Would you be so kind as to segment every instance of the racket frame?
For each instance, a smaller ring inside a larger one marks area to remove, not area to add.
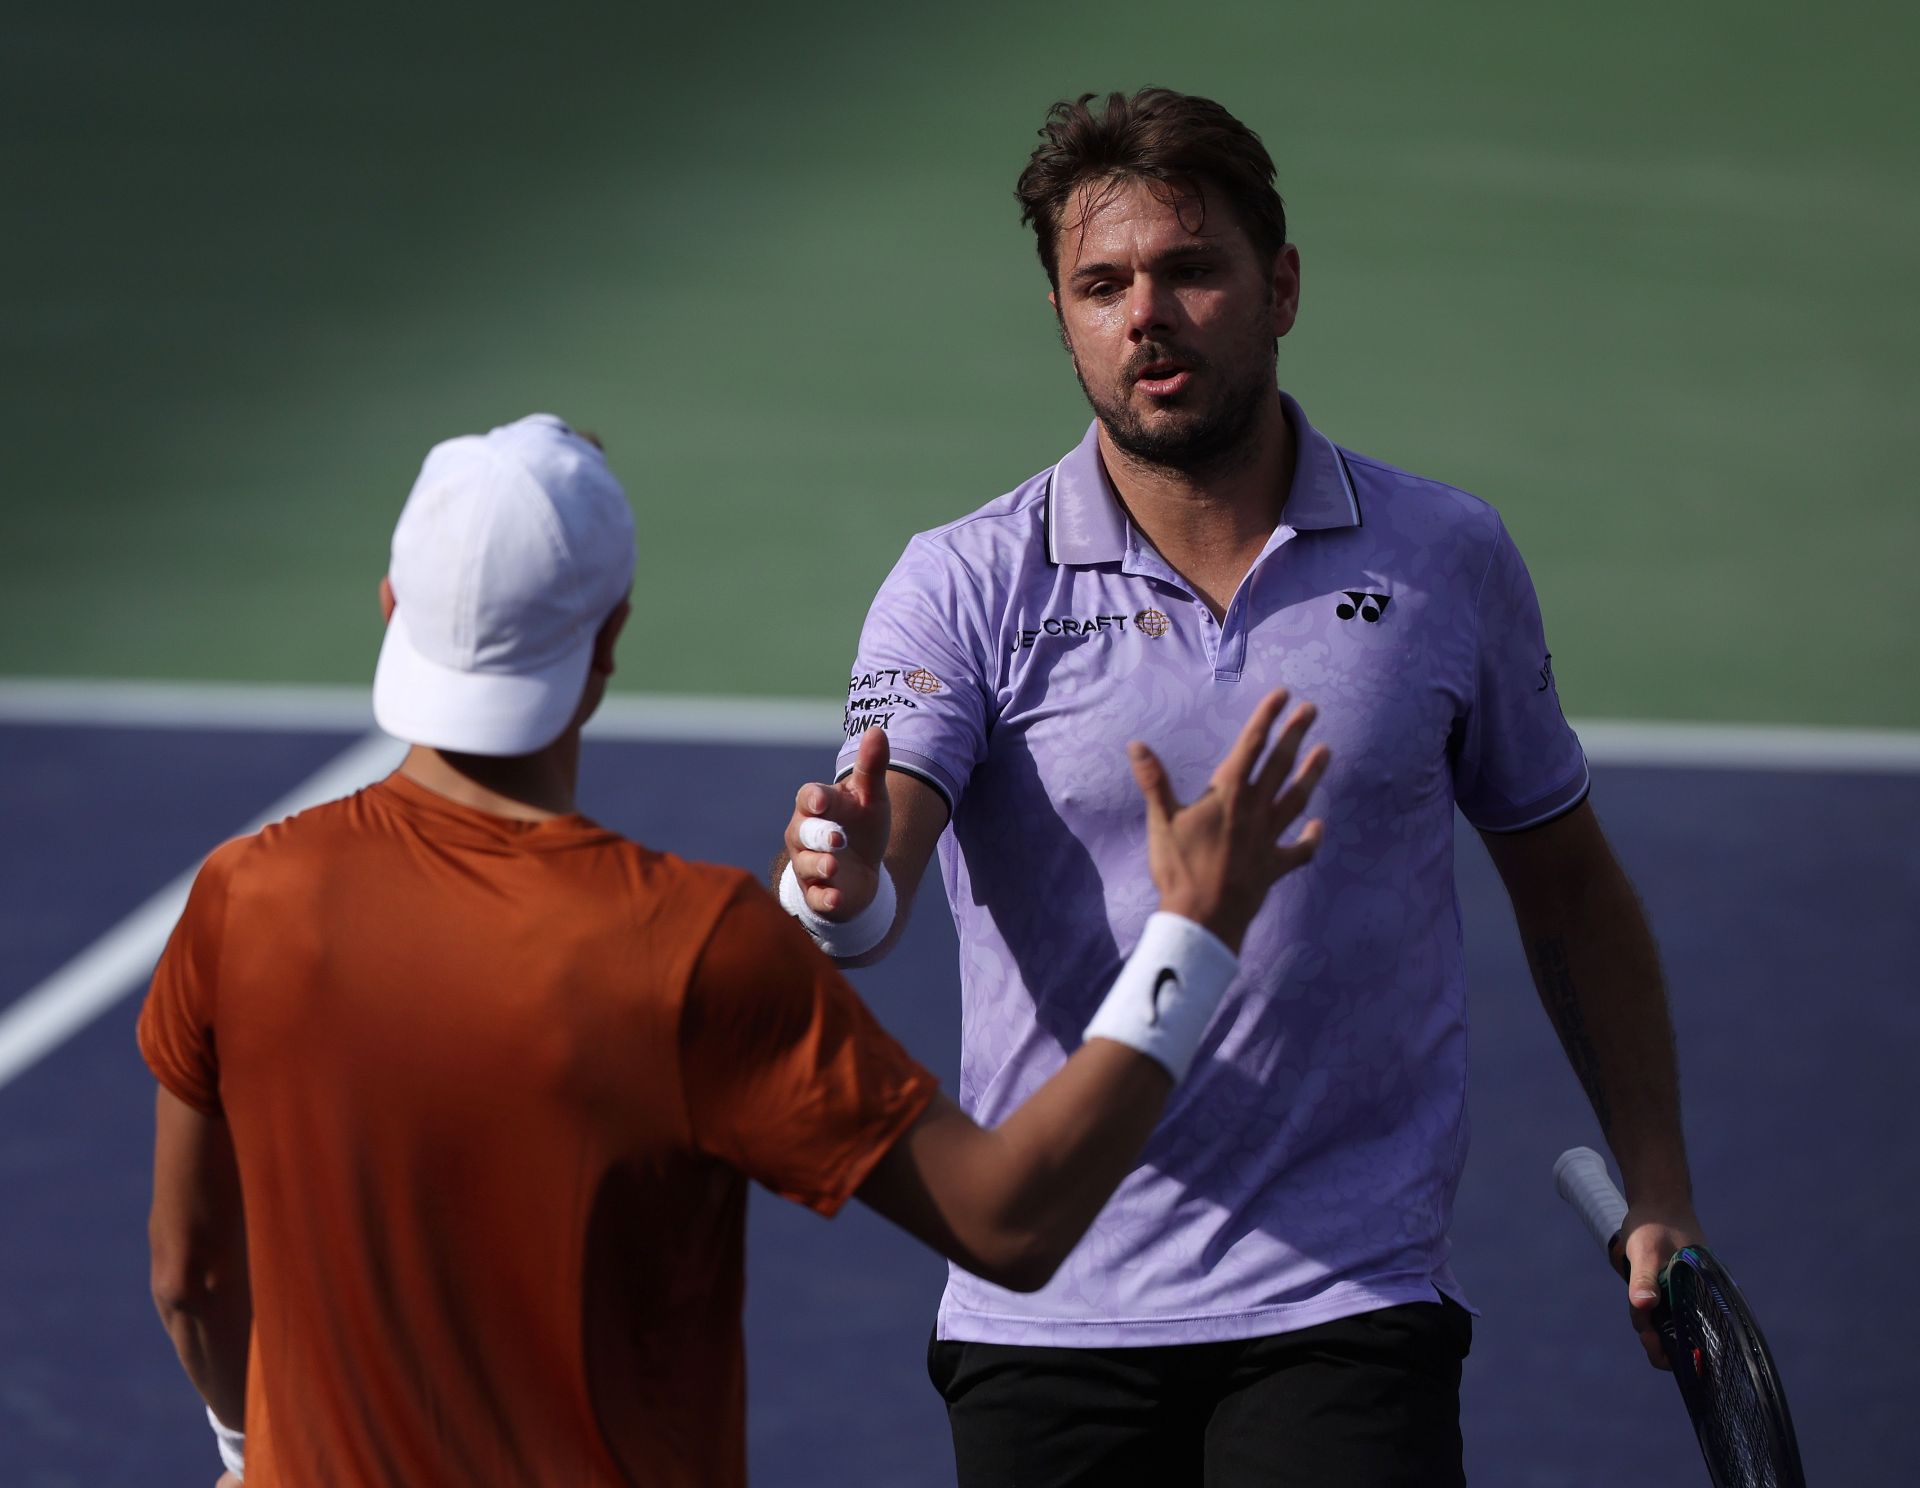
[[[1702,1384],[1694,1356],[1700,1345],[1692,1318],[1711,1308],[1713,1291],[1724,1300],[1733,1348],[1753,1388],[1772,1433],[1772,1455],[1786,1474],[1777,1480],[1777,1488],[1806,1488],[1792,1416],[1769,1347],[1732,1275],[1705,1245],[1691,1245],[1673,1254],[1659,1275],[1661,1317],[1656,1319],[1681,1394],[1716,1488],[1746,1488],[1709,1449],[1704,1422],[1712,1417],[1713,1388]],[[1689,1274],[1699,1295],[1695,1306],[1675,1297],[1676,1277]],[[1722,1369],[1731,1362],[1722,1357]]]
[[[1695,1400],[1705,1395],[1682,1378],[1682,1369],[1692,1369],[1691,1342],[1682,1358],[1681,1328],[1673,1302],[1673,1280],[1676,1265],[1692,1271],[1700,1281],[1703,1304],[1709,1279],[1725,1299],[1737,1334],[1738,1349],[1773,1425],[1779,1463],[1784,1471],[1776,1488],[1805,1488],[1805,1478],[1791,1416],[1771,1352],[1739,1289],[1722,1263],[1703,1245],[1693,1245],[1676,1252],[1661,1269],[1654,1321],[1715,1488],[1748,1488],[1726,1475],[1710,1448],[1702,1422],[1709,1412]],[[1599,1154],[1583,1146],[1564,1151],[1553,1167],[1557,1191],[1578,1214],[1615,1269],[1625,1276],[1629,1269],[1622,1245],[1621,1229],[1628,1207]]]

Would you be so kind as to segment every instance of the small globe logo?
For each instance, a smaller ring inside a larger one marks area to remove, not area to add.
[[[906,674],[904,678],[905,683],[911,690],[921,694],[931,694],[942,690],[942,685],[938,678],[928,670],[917,669]]]
[[[1155,638],[1165,635],[1171,628],[1170,618],[1163,612],[1157,609],[1143,609],[1134,616],[1135,624],[1141,632],[1149,637]]]

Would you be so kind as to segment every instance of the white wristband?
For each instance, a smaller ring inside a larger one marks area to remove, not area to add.
[[[207,1409],[207,1417],[217,1439],[219,1454],[226,1470],[244,1482],[244,1432],[230,1428],[220,1421],[209,1405]]]
[[[791,862],[784,867],[779,883],[779,900],[783,908],[797,919],[823,951],[840,960],[859,955],[881,943],[891,929],[896,914],[897,898],[893,881],[884,863],[878,867],[876,894],[871,903],[852,919],[842,922],[828,920],[814,912],[807,903]]]
[[[1165,911],[1152,914],[1137,945],[1085,1032],[1085,1038],[1103,1037],[1128,1045],[1165,1066],[1177,1083],[1187,1075],[1210,1019],[1238,969],[1237,957],[1222,941],[1196,922]]]

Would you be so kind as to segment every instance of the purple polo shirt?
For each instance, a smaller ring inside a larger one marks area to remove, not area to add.
[[[1316,861],[1277,884],[1244,941],[1241,969],[1142,1159],[1049,1286],[1023,1296],[953,1269],[937,1320],[940,1338],[1080,1346],[1152,1345],[1268,1335],[1442,1292],[1464,1301],[1448,1266],[1450,1213],[1467,1146],[1467,1031],[1461,934],[1452,871],[1453,808],[1483,831],[1523,830],[1572,809],[1588,790],[1585,756],[1560,711],[1531,579],[1495,510],[1475,497],[1336,447],[1287,399],[1298,463],[1281,522],[1219,620],[1129,523],[1105,474],[1094,430],[1058,464],[962,520],[913,538],[870,608],[850,686],[843,771],[865,727],[886,727],[894,764],[938,788],[954,811],[938,850],[960,945],[963,1045],[959,1101],[983,1125],[1001,1121],[1062,1065],[1158,902],[1146,864],[1144,811],[1123,750],[1136,737],[1156,749],[1182,801],[1194,797],[1262,694],[1280,684],[1320,707],[1315,733],[1334,753],[1316,805],[1327,835]]]

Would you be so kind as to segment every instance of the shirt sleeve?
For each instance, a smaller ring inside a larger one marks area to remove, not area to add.
[[[838,970],[764,890],[744,883],[722,912],[690,979],[681,1019],[680,1051],[690,1126],[696,1146],[784,1197],[831,1216],[855,1192],[875,1164],[932,1101],[938,1081],[882,1029]]]
[[[1589,791],[1588,765],[1577,737],[1562,713],[1536,594],[1526,567],[1503,523],[1497,525],[1495,545],[1477,595],[1477,653],[1473,700],[1454,734],[1452,769],[1456,802],[1468,821],[1481,831],[1510,832],[1540,825],[1576,807]]]
[[[140,1052],[157,1080],[179,1099],[206,1116],[221,1116],[214,1027],[219,962],[232,869],[249,838],[231,841],[211,855],[195,877],[186,905],[158,963],[138,1021],[137,1036]]]
[[[867,615],[849,684],[838,772],[851,770],[862,733],[876,726],[888,731],[891,765],[928,781],[955,810],[969,778],[985,753],[993,685],[982,655],[980,599],[960,560],[946,546],[923,535],[913,540],[880,589]]]

